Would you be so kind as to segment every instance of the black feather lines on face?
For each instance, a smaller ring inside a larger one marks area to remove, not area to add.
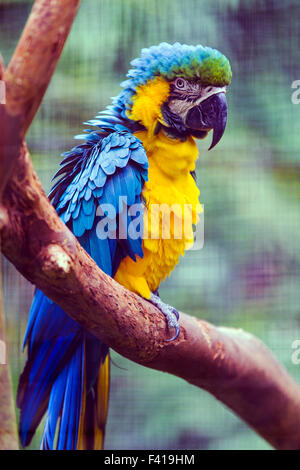
[[[182,119],[179,115],[172,112],[169,107],[168,102],[164,103],[161,109],[163,118],[167,126],[162,126],[166,129],[167,133],[176,138],[180,138],[181,140],[185,140],[190,134]]]
[[[170,93],[169,98],[167,102],[163,104],[161,110],[164,121],[166,125],[158,123],[156,129],[157,134],[162,127],[167,135],[175,139],[179,139],[184,142],[189,136],[193,136],[197,139],[201,139],[206,136],[207,132],[203,131],[198,131],[194,129],[187,128],[180,115],[172,112],[169,106],[170,101],[174,100],[179,100],[189,102],[191,103],[196,101],[199,97],[199,91],[200,91],[198,87],[194,88],[192,85],[192,82],[188,82],[191,86],[184,90],[178,90],[174,83],[170,83]]]
[[[170,85],[170,90],[169,101],[173,100],[173,99],[190,102],[195,102],[199,97],[199,89],[197,90],[193,90],[189,88],[184,90],[178,90],[175,85],[172,82]]]
[[[190,90],[185,91],[177,92],[174,85],[172,83],[170,86],[170,93],[169,98],[167,102],[163,104],[161,109],[163,118],[166,125],[159,123],[156,128],[156,132],[157,134],[162,127],[167,135],[173,138],[178,139],[184,141],[190,136],[201,139],[206,136],[207,132],[201,131],[193,130],[185,126],[185,124],[181,117],[177,114],[172,112],[169,106],[169,102],[175,99],[190,102],[194,102],[199,98],[199,94],[192,95]]]

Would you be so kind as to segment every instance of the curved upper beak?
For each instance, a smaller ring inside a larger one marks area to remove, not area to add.
[[[220,140],[224,133],[227,120],[227,104],[225,94],[223,91],[214,94],[210,96],[197,105],[191,108],[187,113],[185,123],[190,128],[199,131],[208,131],[213,129],[213,138],[209,150],[213,148]]]

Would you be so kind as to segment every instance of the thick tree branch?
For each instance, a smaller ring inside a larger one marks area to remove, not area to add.
[[[34,171],[25,143],[19,152],[12,151],[13,158],[4,158],[9,148],[15,143],[12,132],[7,132],[4,140],[0,141],[0,171],[9,175],[2,184],[5,213],[2,232],[3,252],[22,274],[62,307],[70,316],[119,353],[139,364],[176,375],[208,391],[228,406],[277,449],[300,449],[300,389],[263,344],[252,336],[239,330],[219,328],[184,314],[180,315],[181,333],[177,340],[170,343],[165,341],[168,336],[164,319],[161,313],[149,303],[125,289],[101,271],[59,219],[44,193]],[[16,115],[20,120],[20,139],[24,135],[35,113],[52,74],[68,29],[79,2],[66,0],[48,1],[37,0],[19,45],[5,76],[8,90],[6,111],[1,115],[1,124],[11,129],[11,121]],[[44,14],[49,9],[56,12],[54,16]],[[45,39],[40,39],[40,27],[44,32]],[[31,65],[23,60],[24,53]],[[12,174],[12,160],[15,166]]]
[[[19,154],[19,149],[21,141],[37,111],[55,69],[79,6],[81,0],[36,0],[12,58],[6,70],[1,60],[0,71],[6,87],[6,106],[0,106],[1,133],[0,138],[0,196],[14,167],[14,163]]]
[[[6,90],[6,105],[0,105],[0,121],[1,125],[0,140],[0,257],[2,246],[2,230],[8,223],[7,209],[3,203],[3,193],[13,172],[16,176],[19,168],[13,168],[20,154],[22,140],[37,110],[51,78],[81,0],[36,0],[23,33],[13,57],[7,69],[0,54],[0,80],[5,80]],[[8,364],[1,364],[0,372],[0,449],[18,449],[18,439],[11,380]],[[0,271],[0,340],[5,342],[4,314],[2,304],[2,288]]]
[[[6,84],[6,108],[8,113],[14,116],[18,115],[22,117],[20,133],[23,138],[38,109],[56,66],[79,6],[81,0],[36,0],[21,37],[13,56],[4,74],[4,80]]]
[[[259,340],[244,331],[227,328],[218,328],[182,313],[180,317],[181,333],[177,341],[169,343],[165,341],[168,337],[164,318],[158,310],[146,301],[128,291],[102,272],[60,220],[46,198],[32,167],[27,149],[24,145],[18,164],[18,177],[13,176],[6,192],[5,203],[9,216],[9,222],[3,231],[3,250],[5,254],[23,275],[40,288],[75,320],[122,355],[142,365],[176,375],[210,392],[242,418],[277,449],[300,449],[300,388]]]
[[[7,363],[7,350],[6,353],[5,364],[0,363],[0,433],[0,449],[18,449],[18,443],[17,430],[11,379],[9,367]],[[5,328],[5,321],[3,308],[2,289],[1,251],[1,246],[2,242],[1,237],[1,229],[8,223],[7,213],[2,203],[2,192],[0,188],[0,340],[2,345],[6,345]],[[0,81],[3,77],[4,63],[0,54]],[[7,168],[8,160],[0,159],[0,171],[2,163]],[[2,146],[0,141],[0,156]],[[1,104],[0,106],[0,113],[1,111]]]
[[[0,449],[8,449],[6,450],[18,449],[18,436],[17,432],[16,419],[12,389],[12,385],[10,372],[8,362],[8,352],[5,345],[5,358],[1,357],[0,366],[0,441]],[[2,344],[6,345],[4,322],[4,314],[3,307],[2,290],[1,267],[1,255],[0,257],[0,340]],[[4,358],[5,364],[1,363]],[[3,350],[2,345],[1,346],[1,350]]]

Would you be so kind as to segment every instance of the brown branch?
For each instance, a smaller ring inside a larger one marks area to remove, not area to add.
[[[81,0],[36,0],[21,37],[13,56],[4,74],[6,85],[7,112],[14,116],[19,114],[22,118],[20,133],[23,137],[38,109],[56,66],[79,6]]]
[[[15,411],[10,372],[7,362],[7,350],[6,352],[5,364],[0,363],[0,421],[1,425],[0,430],[0,449],[18,449],[18,442]],[[7,224],[8,220],[6,211],[2,204],[2,193],[0,189],[0,341],[6,346],[5,327],[5,320],[3,307],[2,290],[1,250],[1,230],[3,226]],[[1,54],[0,56],[0,80],[3,80],[4,64]],[[2,165],[4,161],[6,168],[9,161],[5,158],[0,160],[0,170],[2,169]],[[0,141],[0,155],[2,146]],[[1,178],[2,185],[5,178]],[[5,131],[1,133],[5,135]],[[1,104],[0,106],[0,113],[1,111]],[[1,118],[0,121],[2,123]]]
[[[181,334],[175,342],[169,343],[165,341],[168,334],[163,316],[155,307],[122,287],[100,270],[57,216],[46,197],[35,174],[25,143],[17,157],[14,149],[12,158],[4,158],[13,142],[11,133],[7,131],[5,140],[0,141],[0,170],[8,173],[3,201],[5,211],[2,234],[3,252],[23,275],[63,308],[74,319],[111,347],[126,357],[142,365],[174,374],[211,393],[234,411],[277,449],[300,449],[300,389],[263,344],[252,336],[239,330],[219,328],[184,314],[180,316]],[[20,138],[24,135],[35,113],[52,74],[68,30],[59,26],[67,22],[72,22],[73,15],[66,12],[72,10],[75,15],[78,2],[66,0],[48,1],[38,0],[5,77],[8,89],[6,112],[1,115],[1,125],[11,128],[11,119],[15,116],[21,119]],[[49,7],[58,17],[44,14]],[[45,39],[40,37],[40,28],[45,28]],[[11,175],[12,160],[15,166]]]
[[[17,432],[16,419],[12,389],[12,385],[10,372],[8,363],[7,362],[7,349],[5,352],[5,358],[0,358],[0,360],[5,359],[5,365],[0,361],[0,440],[0,449],[12,450],[13,449],[18,449],[18,436]],[[0,257],[0,340],[2,344],[6,345],[4,322],[4,314],[3,307],[2,290],[1,267],[1,255]]]
[[[6,90],[6,105],[0,105],[0,121],[1,125],[0,140],[0,257],[2,245],[2,230],[8,223],[7,208],[3,202],[4,191],[14,170],[16,175],[19,169],[14,166],[20,155],[22,140],[38,108],[55,68],[79,5],[80,0],[36,0],[15,52],[6,70],[0,54],[0,80],[5,80]],[[0,366],[0,449],[18,449],[18,440],[14,404],[9,366],[5,364]],[[2,288],[0,275],[0,340],[5,342],[4,314],[2,304]],[[30,196],[30,188],[25,195]]]
[[[6,86],[6,105],[0,107],[1,136],[0,134],[0,195],[7,182],[14,166],[15,161],[19,154],[19,147],[31,122],[37,111],[55,69],[79,6],[81,0],[35,0],[33,7],[13,56],[6,70],[2,60],[1,65],[1,73]]]
[[[251,335],[240,330],[217,327],[184,314],[180,315],[181,334],[175,342],[169,343],[165,341],[168,336],[164,319],[160,312],[146,301],[125,289],[100,270],[57,216],[47,199],[33,170],[28,152],[24,145],[18,165],[18,177],[12,176],[5,199],[10,221],[3,231],[3,250],[5,254],[23,275],[40,288],[75,320],[122,355],[142,365],[173,374],[210,392],[243,419],[277,449],[300,449],[300,390],[298,386],[262,343]]]

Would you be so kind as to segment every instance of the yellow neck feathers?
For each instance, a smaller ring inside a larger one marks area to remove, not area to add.
[[[163,173],[167,178],[175,179],[195,169],[195,164],[198,154],[198,150],[195,142],[192,136],[183,142],[179,140],[168,137],[162,129],[158,135],[153,135],[158,121],[163,123],[163,119],[161,109],[163,103],[167,101],[170,90],[169,82],[161,77],[155,77],[154,79],[145,84],[137,88],[137,91],[133,98],[133,104],[131,109],[128,113],[129,118],[139,122],[145,126],[146,130],[137,132],[136,135],[142,141],[148,156],[151,168],[155,167]]]
[[[146,127],[151,134],[153,134],[158,120],[163,124],[163,119],[161,111],[161,107],[165,101],[166,102],[169,95],[170,87],[169,83],[161,77],[156,77],[144,85],[139,86],[136,93],[133,97],[133,104],[131,109],[128,113],[128,117],[133,120],[138,121]]]
[[[139,87],[133,99],[133,105],[128,117],[143,124],[147,129],[134,133],[142,142],[147,154],[149,162],[149,177],[143,190],[143,196],[147,210],[144,215],[144,223],[143,258],[137,257],[136,263],[128,256],[122,260],[115,277],[118,282],[133,291],[149,299],[152,292],[156,290],[162,281],[172,270],[185,250],[193,242],[193,224],[197,223],[198,214],[202,211],[199,201],[199,191],[190,172],[194,170],[198,152],[196,144],[192,137],[187,138],[184,142],[168,137],[162,128],[156,136],[154,132],[158,121],[163,122],[161,111],[162,104],[167,101],[169,94],[169,83],[160,77],[156,78],[145,85]],[[170,227],[170,235],[164,236],[164,229]],[[157,207],[160,211],[157,219],[155,216]],[[164,222],[169,218],[169,226]],[[152,208],[155,212],[152,218]]]

